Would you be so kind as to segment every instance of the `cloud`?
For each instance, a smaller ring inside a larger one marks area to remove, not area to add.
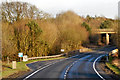
[[[51,14],[56,15],[56,14],[61,12],[62,11],[72,10],[76,12],[77,14],[84,15],[90,14],[91,16],[98,15],[103,15],[111,18],[115,18],[113,17],[116,16],[118,12],[117,9],[118,11],[118,1],[120,0],[8,0],[11,1],[22,1],[27,2],[31,4],[35,5],[40,9]]]

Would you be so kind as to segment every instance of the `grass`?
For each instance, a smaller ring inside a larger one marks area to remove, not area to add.
[[[16,69],[12,69],[12,63],[9,64],[5,62],[2,63],[3,67],[2,76],[4,78],[8,78],[10,75],[22,72],[23,71],[28,71],[29,69],[26,65],[26,64],[35,62],[40,61],[52,60],[65,58],[67,57],[57,57],[59,58],[54,58],[42,59],[30,60],[26,62],[17,62],[16,66],[17,64],[16,68],[17,67]],[[89,51],[92,51],[90,48]],[[68,56],[72,56],[74,55],[70,55]],[[16,77],[15,75],[14,77]]]
[[[106,63],[106,64],[108,68],[109,68],[116,74],[120,76],[120,69],[116,66],[109,62]]]
[[[112,63],[113,59],[114,61],[114,57],[110,56],[109,57],[109,62],[106,62],[106,66],[110,69],[116,74],[120,76],[120,69],[116,66],[113,64]]]
[[[110,56],[109,57],[109,61],[111,64],[114,59],[114,57]]]
[[[93,49],[88,49],[89,52],[93,51]]]
[[[7,78],[9,76],[13,74],[18,73],[22,71],[28,71],[29,69],[26,65],[26,64],[35,62],[40,61],[52,60],[66,58],[64,57],[57,57],[59,58],[54,58],[42,59],[30,60],[26,62],[17,62],[16,66],[17,64],[16,68],[17,67],[16,69],[12,69],[12,64],[11,62],[8,66],[8,64],[4,62],[1,64],[5,67],[2,68],[4,68],[2,72],[2,76],[3,78]]]

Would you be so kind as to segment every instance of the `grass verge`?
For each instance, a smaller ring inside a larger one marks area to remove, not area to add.
[[[3,78],[7,78],[11,75],[19,73],[23,71],[29,71],[29,69],[26,65],[26,64],[35,62],[40,61],[53,60],[66,58],[64,57],[57,57],[59,58],[55,58],[41,59],[32,60],[25,62],[17,62],[16,65],[17,68],[16,69],[12,69],[12,63],[8,64],[5,62],[2,63],[3,68],[2,66],[3,69],[2,72],[2,76]],[[16,77],[15,75],[14,78]],[[18,76],[19,76],[19,75],[18,74]]]
[[[120,69],[116,66],[109,62],[106,62],[106,66],[110,69],[116,74],[119,75],[120,78]]]
[[[116,66],[113,64],[112,63],[113,59],[114,61],[114,57],[110,56],[109,57],[109,62],[106,62],[106,66],[111,70],[117,75],[120,77],[120,69]]]

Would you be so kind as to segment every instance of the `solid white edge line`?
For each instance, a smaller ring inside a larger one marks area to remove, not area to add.
[[[24,78],[23,80],[25,80],[29,78],[41,70],[50,66],[50,65],[52,65],[52,64],[50,64],[35,71],[36,71]],[[53,63],[54,64],[54,63]]]
[[[104,55],[100,55],[102,56],[97,57],[94,62],[93,64],[93,68],[94,70],[101,79],[105,80],[98,72],[95,67],[95,65],[98,59],[102,57]]]
[[[48,65],[41,68],[35,71],[23,79],[24,80],[28,79],[29,78],[41,70],[48,67],[53,64],[58,63],[56,62],[52,62],[54,63],[48,64]],[[70,59],[74,57],[78,56],[80,55],[76,55],[68,58],[62,59],[64,60],[59,60],[58,62],[62,61],[68,59]]]

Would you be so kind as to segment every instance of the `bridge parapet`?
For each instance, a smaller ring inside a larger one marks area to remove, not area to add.
[[[103,33],[118,33],[113,29],[94,29],[93,32],[96,33],[102,34]]]

